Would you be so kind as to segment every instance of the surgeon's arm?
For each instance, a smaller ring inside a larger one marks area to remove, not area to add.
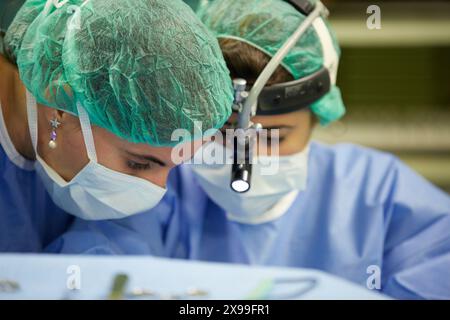
[[[384,256],[382,270],[382,292],[397,298],[408,299],[450,299],[450,196],[438,189],[400,162],[396,162],[394,166],[394,177],[389,198],[386,204],[386,227]]]

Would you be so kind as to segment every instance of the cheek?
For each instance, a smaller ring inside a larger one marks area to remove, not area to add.
[[[280,143],[279,154],[282,156],[294,154],[299,152],[302,150],[302,146],[299,142],[300,138],[299,140],[297,137],[287,137],[282,141],[284,142]]]
[[[154,170],[150,170],[147,172],[142,172],[144,173],[138,175],[139,178],[146,180],[163,188],[165,188],[167,183],[168,176],[171,169],[167,167],[168,168],[164,167],[165,168],[161,168]]]
[[[166,186],[168,175],[171,167],[160,167],[156,166],[150,170],[134,171],[129,168],[127,164],[127,158],[122,154],[123,142],[119,141],[116,137],[102,130],[98,130],[94,129],[93,132],[94,138],[98,161],[100,164],[112,170],[137,177],[148,181],[162,187]]]
[[[102,165],[106,167],[115,171],[124,172],[127,170],[126,163],[118,148],[118,144],[115,137],[111,134],[103,130],[93,126],[93,133],[95,146],[98,162]]]
[[[74,129],[70,127],[66,128],[64,128],[65,130],[60,132],[60,135],[58,131],[57,132],[57,141],[60,137],[65,146],[66,151],[71,151],[75,153],[79,152],[80,154],[77,158],[79,158],[81,154],[82,156],[86,154],[85,150],[86,150],[84,143],[84,141],[81,130]]]
[[[47,153],[48,157],[44,157],[47,163],[61,175],[66,181],[70,181],[77,173],[81,171],[88,162],[88,160],[81,132],[70,130],[66,131],[61,131],[57,133],[58,135],[56,140],[58,144],[56,149]]]
[[[285,138],[280,144],[280,149],[279,151],[280,155],[291,155],[300,152],[305,148],[309,141],[310,135],[308,131],[303,130],[295,130],[287,136]]]

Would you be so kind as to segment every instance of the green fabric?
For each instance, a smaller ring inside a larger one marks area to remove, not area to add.
[[[18,48],[19,48],[25,33],[29,26],[36,18],[43,9],[45,5],[45,0],[30,0],[26,2],[26,5],[22,5],[24,1],[22,1],[21,7],[17,7],[17,14],[15,14],[16,17],[20,16],[18,19],[14,18],[13,22],[9,22],[7,28],[6,21],[2,27],[7,30],[3,43],[4,41],[4,53],[11,61],[16,62]],[[19,6],[18,2],[21,1],[15,1],[16,5]],[[3,11],[7,13],[7,10]]]
[[[337,120],[342,117],[345,113],[345,105],[344,105],[340,90],[337,86],[332,86],[330,92],[325,95],[320,99],[310,105],[311,111],[318,116],[320,120],[320,124],[326,126],[332,122]]]
[[[0,54],[5,55],[4,50],[4,38],[6,31],[14,18],[16,14],[25,1],[26,0],[0,0]]]
[[[176,129],[187,129],[196,139],[207,129],[220,128],[230,115],[233,96],[231,81],[217,41],[197,18],[190,8],[180,0],[93,0],[89,1],[71,0],[59,9],[52,4],[44,10],[45,1],[29,0],[21,9],[7,32],[8,48],[17,58],[17,62],[22,80],[39,103],[75,114],[77,101],[81,102],[93,123],[130,142],[145,143],[155,146],[173,146],[179,142],[171,141],[172,132]],[[201,122],[201,128],[195,124],[196,120]]]
[[[306,17],[285,1],[279,0],[217,0],[208,1],[202,0],[196,13],[217,38],[230,38],[239,40],[255,47],[272,57],[305,19]],[[311,26],[292,49],[284,59],[282,65],[297,79],[307,76],[319,70],[323,65],[323,49],[318,35],[315,29]],[[320,119],[321,124],[325,125],[342,117],[346,111],[338,88],[333,85],[331,91],[312,105],[311,109]],[[324,21],[331,36],[336,52],[340,56],[340,50],[334,33],[327,22]]]
[[[203,1],[201,0],[182,0],[186,3],[195,11],[198,6],[200,1]]]

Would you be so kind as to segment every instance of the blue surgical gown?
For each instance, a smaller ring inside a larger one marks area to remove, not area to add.
[[[47,193],[43,184],[33,169],[33,163],[22,158],[13,148],[2,127],[0,131],[0,243],[0,252],[41,252],[48,244],[52,242],[68,228],[73,218],[56,206]]]
[[[274,221],[258,225],[250,225],[229,221],[224,211],[211,201],[197,184],[191,169],[188,165],[180,166],[171,172],[168,193],[161,203],[151,212],[116,221],[89,222],[77,220],[71,229],[52,244],[47,250],[54,252],[104,254],[138,254],[199,260],[257,265],[314,268],[345,278],[365,286],[373,265],[381,271],[381,288],[384,293],[399,298],[450,298],[450,197],[418,175],[391,155],[349,144],[330,146],[312,142],[310,154],[307,189],[301,192],[286,214]]]

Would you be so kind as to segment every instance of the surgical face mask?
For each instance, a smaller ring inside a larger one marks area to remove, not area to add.
[[[55,171],[49,166],[44,161],[37,153],[37,107],[35,99],[27,91],[27,106],[30,132],[36,156],[35,168],[55,204],[67,212],[85,220],[99,220],[123,218],[138,213],[151,209],[157,205],[164,195],[166,190],[146,180],[111,170],[98,163],[88,114],[80,104],[78,104],[78,111],[89,162],[71,181],[67,182]]]
[[[245,193],[236,193],[230,188],[231,170],[231,158],[224,164],[205,164],[214,162],[208,159],[215,151],[222,149],[223,154],[227,153],[225,147],[213,142],[206,145],[195,154],[192,167],[199,183],[210,199],[226,211],[228,219],[237,222],[251,224],[265,223],[276,219],[285,213],[296,198],[299,192],[306,189],[309,147],[307,146],[304,151],[290,156],[256,157],[252,167],[251,188]],[[266,165],[269,161],[276,162],[279,169],[269,175]],[[232,157],[232,153],[228,152],[227,157]]]

